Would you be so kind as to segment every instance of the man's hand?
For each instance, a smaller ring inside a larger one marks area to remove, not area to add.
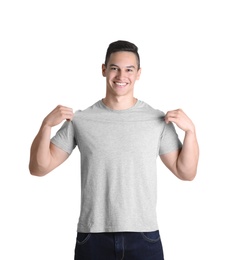
[[[191,120],[181,109],[176,109],[178,110],[167,111],[165,118],[166,123],[172,122],[176,124],[179,128],[185,131],[185,135],[182,148],[180,151],[173,151],[173,152],[161,155],[161,158],[164,164],[179,178],[183,180],[188,180],[190,181],[194,179],[196,175],[199,156],[199,148],[196,136],[195,126]]]
[[[176,110],[168,111],[165,116],[165,121],[168,125],[169,122],[173,122],[174,123],[181,129],[186,132],[189,131],[195,132],[195,127],[193,123],[189,117],[184,113],[182,109],[178,109]]]
[[[48,114],[43,121],[43,124],[51,127],[55,126],[59,124],[64,120],[72,120],[74,113],[73,114],[73,109],[71,108],[60,105],[58,105],[55,109]]]

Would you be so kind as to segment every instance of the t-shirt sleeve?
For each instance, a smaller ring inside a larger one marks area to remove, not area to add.
[[[55,145],[69,154],[71,154],[75,147],[76,147],[76,143],[75,139],[73,122],[71,121],[65,121],[61,127],[51,139],[51,142]]]
[[[166,154],[173,151],[180,149],[182,146],[182,144],[178,136],[174,126],[172,122],[169,122],[167,125],[165,122],[165,125],[161,134],[159,145],[159,155]]]

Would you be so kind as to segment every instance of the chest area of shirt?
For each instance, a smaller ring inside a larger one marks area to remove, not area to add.
[[[131,155],[131,153],[138,151],[151,151],[155,152],[158,146],[158,144],[163,127],[163,125],[160,121],[156,120],[151,120],[147,121],[139,121],[121,122],[101,121],[97,122],[91,121],[86,121],[78,125],[78,131],[77,142],[79,146],[83,152],[108,153],[116,151],[124,152]]]

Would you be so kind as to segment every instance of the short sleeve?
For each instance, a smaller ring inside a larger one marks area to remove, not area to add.
[[[167,125],[166,122],[160,137],[159,148],[159,155],[165,154],[179,149],[182,147],[182,144],[178,136],[174,126],[172,122],[169,122]]]
[[[71,154],[74,149],[76,146],[76,145],[73,122],[71,121],[65,121],[61,127],[51,139],[51,142],[55,145],[69,154]]]

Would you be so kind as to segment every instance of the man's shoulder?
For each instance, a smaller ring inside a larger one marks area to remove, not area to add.
[[[140,109],[141,107],[144,113],[144,110],[147,114],[148,113],[159,116],[163,116],[166,114],[161,110],[153,107],[153,106],[146,102],[141,100],[139,100],[140,106],[139,104]]]
[[[94,111],[100,109],[100,101],[98,101],[93,104],[83,109],[79,109],[75,111],[75,115],[77,116],[80,115],[78,116],[85,114],[91,113],[92,112],[96,112]]]
[[[74,121],[76,120],[78,121],[82,119],[89,120],[107,120],[120,121],[125,120],[129,121],[138,120],[144,121],[142,120],[150,120],[163,118],[166,114],[161,110],[153,107],[153,106],[146,102],[138,99],[138,100],[135,106],[130,109],[123,111],[115,111],[115,113],[109,109],[103,104],[102,100],[99,100],[90,106],[82,110],[77,110],[75,113],[74,117]]]

